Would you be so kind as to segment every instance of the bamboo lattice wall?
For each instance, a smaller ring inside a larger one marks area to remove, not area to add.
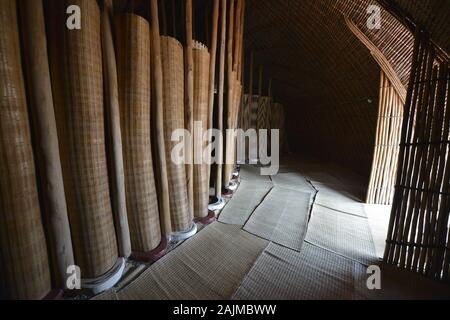
[[[403,103],[392,84],[383,72],[381,72],[379,108],[374,156],[367,197],[367,203],[372,204],[391,205],[394,194],[395,178],[397,170],[398,157],[403,113]]]
[[[449,148],[450,110],[449,106],[450,84],[448,58],[431,43],[427,34],[421,31],[416,34],[416,42],[413,57],[413,65],[404,114],[396,188],[384,260],[405,269],[420,273],[436,279],[448,281],[450,277],[450,231],[449,227],[450,203],[450,169]]]

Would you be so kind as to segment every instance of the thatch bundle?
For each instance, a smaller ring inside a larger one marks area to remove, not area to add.
[[[118,251],[112,213],[105,146],[105,137],[103,91],[102,58],[100,31],[100,12],[97,2],[88,0],[73,0],[70,4],[78,5],[83,13],[81,30],[72,31],[61,27],[65,25],[65,3],[58,0],[49,1],[50,57],[52,81],[61,157],[64,177],[65,191],[70,221],[75,258],[75,262],[81,269],[83,278],[96,278],[108,272],[114,265],[118,257]]]
[[[142,252],[148,252],[153,250],[161,243],[161,233],[157,195],[155,188],[155,181],[153,168],[150,120],[150,103],[151,99],[150,72],[150,30],[148,22],[136,15],[128,14],[117,16],[115,21],[119,87],[119,94],[124,161],[127,208],[132,247],[133,251]]]
[[[0,24],[3,30],[0,34],[0,90],[2,94],[0,101],[1,110],[0,121],[0,135],[2,142],[0,146],[0,257],[0,298],[15,299],[40,299],[49,293],[51,286],[47,247],[41,218],[35,169],[23,77],[22,72],[16,4],[16,0],[5,0],[0,2]]]
[[[198,42],[194,42],[193,56],[194,60],[194,122],[201,122],[202,132],[193,131],[193,137],[194,159],[197,160],[194,164],[194,216],[197,218],[205,218],[208,214],[209,190],[208,169],[203,160],[203,154],[208,142],[203,138],[208,129],[209,113],[209,95],[209,78],[210,56],[207,48]],[[202,161],[200,165],[198,161]]]
[[[166,149],[167,169],[167,173],[169,185],[170,208],[173,232],[182,232],[187,230],[191,226],[192,218],[190,211],[187,192],[186,173],[184,164],[178,164],[172,161],[172,152],[177,143],[171,141],[173,130],[185,129],[184,116],[184,67],[183,46],[175,39],[170,37],[162,36],[161,41],[162,64],[163,74],[163,90],[164,112],[164,129]]]

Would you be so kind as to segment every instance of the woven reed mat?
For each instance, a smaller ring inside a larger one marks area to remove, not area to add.
[[[219,216],[219,221],[223,223],[238,225],[243,226],[257,207],[261,204],[264,199],[273,187],[273,184],[269,182],[257,183],[251,181],[243,180],[240,185],[238,190],[233,197],[227,204]]]
[[[295,300],[358,299],[363,290],[359,288],[365,285],[364,275],[365,269],[362,265],[350,260],[309,244],[305,243],[301,251],[297,252],[281,246],[271,243],[257,260],[254,266],[234,295],[233,300]]]
[[[376,264],[377,258],[370,228],[367,219],[347,214],[319,206],[314,206],[306,237],[306,241],[318,246],[367,265]]]
[[[193,59],[194,57],[194,122],[201,122],[202,132],[195,132],[194,141],[194,157],[202,163],[194,165],[194,216],[198,218],[204,218],[208,215],[209,193],[208,168],[203,162],[203,151],[207,145],[207,140],[203,138],[208,128],[209,114],[209,73],[210,55],[206,47],[198,42],[194,42]]]
[[[303,244],[307,228],[310,209],[311,194],[275,186],[270,192],[259,207],[256,209],[244,227],[244,230],[263,238],[295,250],[300,250]]]
[[[316,199],[316,204],[324,207],[349,214],[354,215],[361,217],[367,217],[365,210],[365,205],[356,198],[352,193],[345,191],[345,189],[339,185],[335,185],[319,183],[314,183],[313,181],[313,185],[318,191]]]
[[[82,270],[83,278],[97,278],[112,269],[118,259],[118,252],[111,205],[105,146],[102,59],[100,27],[100,10],[96,1],[86,0],[73,0],[71,4],[78,5],[83,13],[81,30],[71,31],[65,28],[66,8],[63,1],[49,1],[49,25],[50,61],[54,101],[66,196],[75,258],[75,262]]]
[[[133,251],[142,252],[148,252],[153,250],[161,243],[161,232],[152,156],[150,109],[151,92],[150,79],[150,31],[148,22],[144,18],[131,14],[116,16],[116,37],[118,68],[119,95],[125,176],[127,207]]]
[[[172,161],[172,151],[177,143],[170,141],[173,131],[185,128],[184,121],[184,71],[183,48],[181,44],[175,39],[170,37],[161,36],[161,50],[163,74],[164,125],[165,142],[169,188],[169,195],[173,232],[185,232],[191,225],[191,215],[189,208],[185,166],[182,164],[177,164]]]
[[[0,299],[40,299],[49,293],[51,287],[47,247],[41,217],[36,180],[35,169],[23,77],[22,72],[16,4],[16,0],[1,0],[0,5],[0,24],[2,28],[0,35],[0,105],[1,109],[0,118],[0,234]]]
[[[271,178],[275,186],[280,186],[284,188],[299,190],[299,191],[311,193],[315,193],[316,191],[308,181],[300,173],[292,172],[290,173],[280,173],[276,176],[272,176]]]
[[[217,222],[209,226],[152,266],[134,282],[117,294],[120,299],[142,300],[155,299],[203,300],[230,299],[263,250],[267,246],[268,242],[247,233],[238,226],[225,225]]]
[[[262,176],[261,173],[261,168],[251,165],[244,165],[246,166],[241,166],[240,176],[242,181],[246,181],[244,180],[255,182],[271,182],[271,180],[269,176]]]

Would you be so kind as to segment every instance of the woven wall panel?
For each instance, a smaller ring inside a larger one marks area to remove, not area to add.
[[[41,217],[38,196],[35,167],[34,163],[22,70],[15,0],[1,0],[0,5],[0,24],[2,28],[0,35],[0,105],[1,109],[0,120],[0,255],[0,299],[40,299],[49,293],[51,286],[47,247]]]
[[[448,15],[450,11],[450,1],[440,0],[417,0],[413,1],[409,0],[395,0],[394,2],[407,14],[411,15],[415,21],[417,23],[423,26],[431,35],[433,41],[450,55],[450,28],[449,17]]]
[[[150,31],[148,22],[144,18],[134,15],[129,14],[116,17],[116,43],[118,55],[119,98],[121,115],[121,125],[123,145],[127,207],[133,251],[146,252],[154,250],[159,244],[161,240],[161,233],[157,195],[156,191],[152,157],[150,109],[151,98],[150,71]]]
[[[380,94],[380,102],[374,156],[371,175],[367,197],[367,203],[372,204],[388,205],[392,204],[395,189],[395,177],[397,169],[401,130],[403,115],[403,103],[386,75],[382,71],[381,75]]]
[[[449,151],[450,111],[449,105],[450,87],[450,79],[449,60],[438,52],[425,33],[417,32],[412,71],[404,112],[404,119],[402,129],[396,187],[388,233],[387,245],[384,258],[387,263],[440,280],[450,281],[450,230],[449,226],[450,208],[450,164]]]
[[[396,73],[398,77],[405,87],[408,85],[409,78],[411,67],[412,56],[414,43],[414,36],[406,27],[386,10],[381,10],[381,20],[382,22],[380,31],[376,29],[372,30],[367,28],[367,18],[368,20],[367,8],[371,5],[381,5],[375,0],[362,0],[358,1],[340,0],[335,3],[336,10],[351,19],[356,25],[381,52],[389,62]]]
[[[161,43],[163,78],[164,124],[168,176],[170,205],[173,231],[178,232],[185,231],[190,227],[191,221],[191,217],[188,200],[185,167],[183,164],[177,164],[172,161],[172,151],[176,144],[170,140],[174,130],[185,128],[184,123],[184,66],[183,47],[176,39],[169,37],[161,36]]]
[[[94,278],[104,274],[114,266],[118,256],[117,244],[113,221],[109,188],[105,142],[103,91],[102,58],[100,32],[100,12],[96,1],[86,0],[74,0],[69,3],[80,6],[82,13],[82,30],[70,31],[65,27],[66,11],[65,1],[53,0],[49,3],[50,11],[50,55],[52,82],[65,187],[76,264],[81,268],[82,278]]]
[[[201,121],[203,130],[202,135],[194,137],[194,150],[200,149],[202,153],[197,156],[203,157],[203,151],[207,144],[207,142],[202,138],[208,127],[208,121],[209,115],[208,111],[209,85],[209,73],[210,55],[206,47],[198,43],[194,43],[193,57],[194,59],[194,121]],[[198,218],[205,218],[208,214],[209,192],[208,169],[206,164],[194,164],[194,216]]]

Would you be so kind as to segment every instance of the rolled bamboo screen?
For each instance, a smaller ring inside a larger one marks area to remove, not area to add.
[[[74,265],[74,259],[67,207],[64,191],[64,186],[53,101],[49,66],[43,2],[39,0],[22,0],[17,2],[20,19],[20,25],[22,45],[23,66],[27,87],[27,98],[34,135],[33,144],[40,147],[35,149],[38,171],[38,184],[41,196],[44,226],[48,235],[48,243],[51,266],[53,272],[54,286],[58,288],[66,288],[67,270],[68,266]]]
[[[64,178],[65,190],[71,228],[75,262],[81,269],[82,277],[88,279],[96,278],[111,270],[118,258],[118,251],[111,206],[105,145],[102,62],[100,31],[100,11],[96,1],[86,0],[72,0],[71,4],[78,5],[83,13],[81,21],[81,30],[72,31],[64,28],[66,16],[64,2],[58,0],[50,1],[50,22],[56,24],[49,27],[51,37],[50,58],[54,101]]]
[[[264,96],[263,96],[258,97],[257,126],[258,130],[264,129],[268,129],[271,127],[270,122],[270,114],[271,102],[269,97]]]
[[[47,247],[41,217],[30,132],[22,70],[17,17],[15,0],[1,0],[0,5],[0,23],[2,30],[0,34],[0,89],[2,93],[0,99],[1,112],[0,117],[0,136],[2,142],[0,146],[0,255],[0,299],[41,299],[50,292],[51,286]]]
[[[161,36],[161,49],[163,76],[164,125],[164,129],[166,148],[167,171],[169,186],[169,194],[172,223],[173,232],[182,232],[188,230],[192,222],[192,217],[189,211],[185,166],[182,164],[176,164],[172,159],[172,151],[177,143],[171,141],[173,130],[184,129],[184,66],[183,47],[176,39],[169,37]]]
[[[157,197],[153,167],[150,120],[151,87],[150,82],[150,30],[148,22],[144,18],[130,14],[126,14],[115,17],[119,91],[119,95],[124,162],[127,209],[130,227],[132,250],[136,252],[149,252],[155,249],[161,243],[161,231]]]
[[[201,122],[202,133],[194,131],[193,141],[194,153],[194,159],[198,160],[194,163],[194,216],[197,218],[204,218],[208,215],[209,193],[208,167],[203,160],[203,153],[208,142],[204,139],[204,135],[208,129],[209,115],[209,78],[210,56],[207,48],[198,42],[194,42],[193,58],[194,60],[194,122]],[[201,164],[197,163],[201,160]]]
[[[450,204],[450,170],[449,145],[450,109],[449,105],[450,89],[450,76],[447,58],[437,53],[437,49],[431,44],[427,35],[422,32],[416,32],[416,42],[413,57],[413,64],[404,113],[397,180],[385,255],[385,262],[437,279],[448,281],[450,277],[450,237],[449,226]]]
[[[126,204],[125,177],[122,136],[120,121],[120,114],[117,67],[117,63],[112,30],[113,8],[112,0],[104,0],[103,4],[101,21],[102,35],[103,69],[104,75],[106,127],[107,131],[107,150],[109,163],[111,184],[111,195],[113,207],[114,219],[118,243],[119,255],[128,259],[132,253],[130,232]]]
[[[380,97],[379,100],[379,109],[374,156],[367,197],[367,203],[371,204],[390,205],[394,197],[395,177],[397,169],[401,130],[403,114],[403,103],[395,88],[389,80],[385,73],[381,71]]]

